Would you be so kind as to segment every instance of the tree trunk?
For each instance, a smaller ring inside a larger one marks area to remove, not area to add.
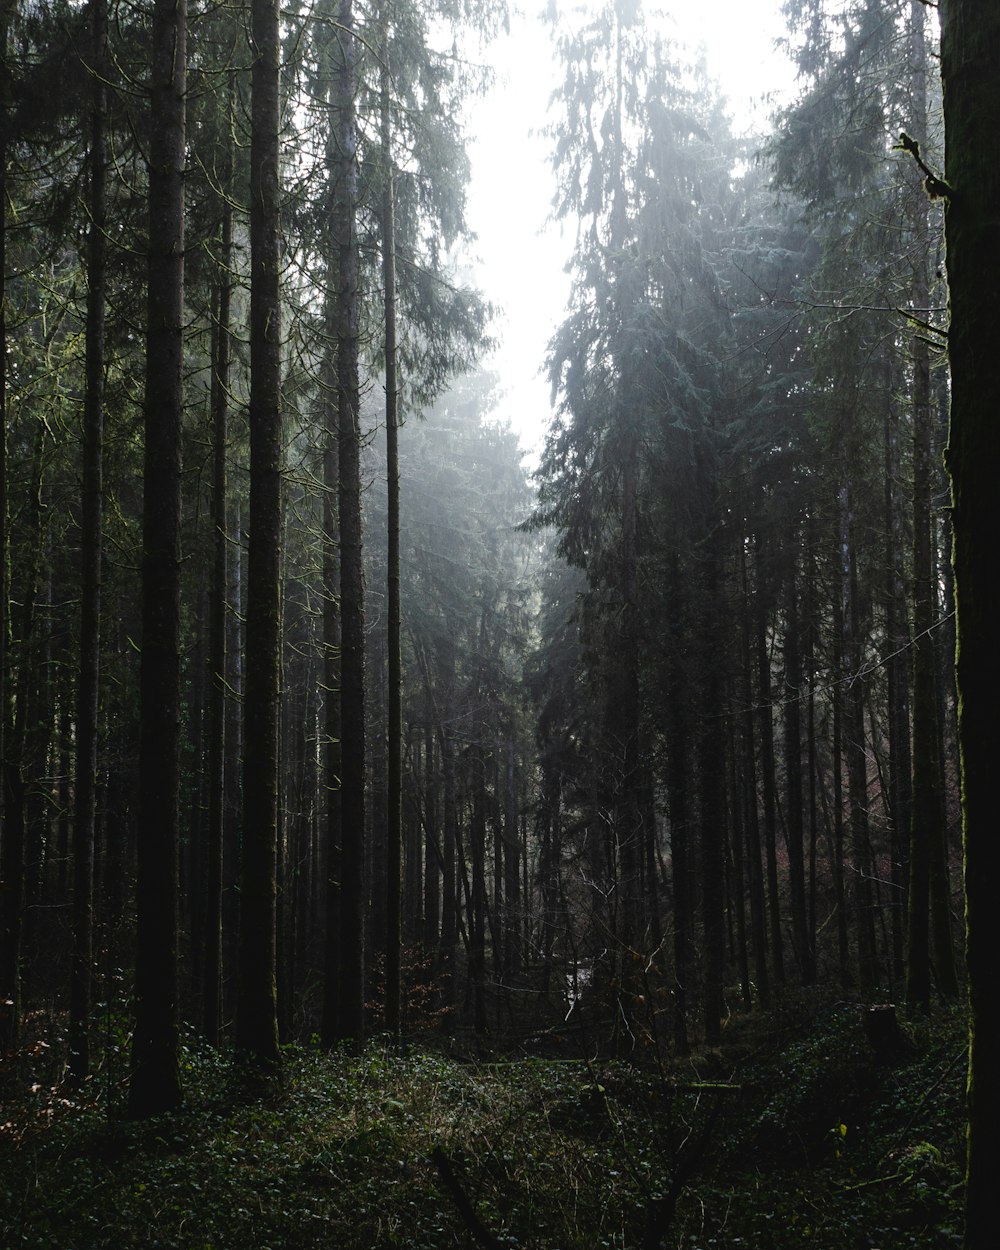
[[[694,969],[693,899],[691,890],[693,853],[691,843],[690,778],[690,693],[682,639],[686,631],[685,608],[680,596],[681,578],[676,555],[671,562],[670,575],[673,607],[669,643],[668,689],[666,702],[669,719],[667,742],[667,787],[671,858],[673,916],[674,995],[673,1032],[675,1050],[680,1056],[690,1052],[687,1022],[690,984]]]
[[[873,873],[868,800],[868,758],[866,748],[863,687],[860,671],[862,663],[861,639],[862,634],[856,559],[853,543],[852,494],[850,485],[844,485],[839,492],[840,520],[841,582],[843,638],[843,677],[846,687],[846,749],[850,814],[850,846],[854,872],[854,900],[859,982],[862,992],[873,989],[879,979],[875,933],[874,900],[872,886]]]
[[[848,910],[845,877],[845,844],[843,786],[844,764],[843,735],[844,709],[846,697],[840,680],[833,693],[831,766],[833,777],[832,797],[833,813],[831,836],[830,863],[837,915],[838,969],[840,985],[846,991],[852,983],[850,963]],[[839,680],[843,673],[843,644],[844,630],[842,597],[838,595],[833,609],[834,629],[832,668]]]
[[[1000,1071],[995,1061],[1000,1040],[995,1002],[996,923],[993,914],[998,866],[995,787],[1000,744],[994,694],[1000,675],[1000,655],[996,643],[996,624],[1000,616],[1000,583],[996,575],[996,553],[1000,546],[1000,515],[996,507],[996,467],[1000,453],[994,358],[1000,335],[1000,249],[997,245],[997,206],[1000,201],[1000,139],[995,122],[1000,113],[1000,7],[988,0],[949,0],[941,6],[942,38],[941,51],[947,155],[946,178],[952,190],[947,203],[946,226],[951,321],[948,344],[952,373],[952,403],[948,463],[952,479],[954,548],[958,640],[957,661],[965,859],[966,953],[971,1008],[968,1155],[965,1244],[968,1250],[987,1250],[996,1239],[994,1139],[1000,1104]]]
[[[754,722],[750,608],[750,601],[745,552],[741,544],[740,556],[743,608],[741,615],[741,632],[743,679],[740,695],[744,709],[741,744],[744,758],[744,783],[746,810],[747,852],[749,871],[751,933],[754,958],[754,972],[760,1004],[767,1009],[771,1000],[770,979],[767,958],[766,921],[766,905],[758,804]]]
[[[786,616],[784,639],[785,686],[783,703],[787,799],[786,832],[789,866],[790,902],[794,948],[802,983],[809,986],[815,979],[815,963],[809,936],[806,889],[804,817],[802,775],[801,708],[803,690],[799,617],[797,562],[797,536],[791,541],[787,585]]]
[[[385,336],[385,395],[387,498],[387,572],[388,688],[387,727],[388,749],[387,771],[385,1015],[385,1027],[392,1037],[398,1037],[400,1028],[401,878],[402,810],[402,702],[400,582],[400,491],[398,437],[398,392],[396,360],[396,304],[394,191],[390,120],[388,37],[383,37],[381,72],[381,138],[385,178],[382,209]]]
[[[38,851],[33,847],[28,807],[28,788],[25,779],[27,761],[35,764],[30,744],[37,719],[35,669],[41,666],[37,643],[37,600],[42,549],[42,476],[48,425],[44,420],[36,419],[26,513],[27,533],[26,569],[13,653],[17,660],[13,718],[6,744],[7,756],[3,763],[4,815],[3,865],[2,880],[8,885],[4,909],[3,943],[0,966],[0,985],[9,990],[9,1000],[3,1004],[9,1015],[3,1040],[7,1046],[17,1036],[22,994],[22,951],[32,947],[27,923],[29,905],[34,902],[33,871]]]
[[[719,626],[719,558],[716,535],[710,534],[706,539],[701,553],[703,566],[701,644],[703,648],[700,665],[702,718],[698,734],[698,763],[701,847],[700,858],[703,917],[703,1013],[705,1042],[710,1046],[719,1045],[724,1006],[723,985],[724,961],[724,886],[726,818],[725,756],[722,723],[717,711],[721,706],[721,630]]]
[[[76,732],[76,765],[74,798],[73,875],[73,948],[70,993],[69,1042],[69,1074],[80,1082],[90,1073],[89,1029],[93,959],[93,892],[99,698],[102,536],[103,526],[103,465],[105,334],[107,159],[106,142],[108,22],[106,0],[90,0],[91,47],[89,58],[91,97],[88,208],[90,222],[87,247],[87,304],[81,498],[81,570],[80,655]]]
[[[925,335],[917,333],[912,340],[913,376],[913,578],[914,582],[913,721],[913,796],[910,853],[909,933],[906,990],[907,1003],[926,1011],[930,1002],[930,921],[933,916],[935,962],[939,992],[950,999],[959,993],[951,931],[945,808],[940,754],[937,643],[935,631],[937,566],[931,499],[933,484],[933,417],[930,352]],[[924,6],[917,0],[911,0],[910,12],[913,70],[912,93],[914,138],[924,143],[926,135],[926,54]],[[929,237],[926,194],[915,175],[912,202],[915,251],[912,301],[915,309],[925,309],[929,302]]]
[[[12,1046],[17,1034],[19,1020],[18,987],[18,955],[14,939],[17,923],[15,902],[19,903],[21,886],[19,877],[14,896],[15,884],[9,874],[11,864],[6,823],[4,774],[5,770],[8,708],[6,675],[8,656],[9,606],[9,557],[7,423],[7,375],[8,343],[6,313],[6,249],[8,190],[8,118],[11,108],[11,80],[8,59],[10,17],[16,0],[0,0],[0,1055]]]
[[[515,750],[513,739],[509,737],[502,745],[498,744],[498,754],[501,754],[503,769],[502,813],[497,818],[502,821],[502,834],[504,869],[504,904],[502,932],[504,945],[503,966],[508,981],[521,970],[523,957],[521,931],[520,869],[522,853],[518,831]]]
[[[183,401],[185,92],[186,88],[186,0],[157,0],[153,12],[149,174],[148,307],[146,371],[142,589],[143,626],[140,674],[140,825],[137,890],[136,1005],[129,1112],[136,1119],[173,1109],[181,1100],[178,1060],[178,975],[177,962],[179,741],[180,737],[180,558],[181,450]]]
[[[432,726],[428,720],[425,741],[425,764],[424,787],[426,798],[425,808],[427,815],[424,851],[423,914],[424,919],[423,938],[426,951],[432,952],[437,944],[440,928],[442,857],[439,814],[439,779],[435,741]]]
[[[205,1036],[211,1045],[218,1044],[222,1009],[222,903],[224,856],[227,632],[226,604],[228,580],[227,479],[231,285],[229,276],[232,248],[232,202],[228,193],[232,178],[232,146],[227,134],[222,179],[221,215],[217,282],[212,339],[213,348],[211,402],[212,414],[212,566],[209,611],[208,702],[206,760],[208,801],[205,868],[206,885],[203,1017]],[[232,83],[226,115],[232,116]]]
[[[889,783],[888,787],[890,874],[891,885],[892,977],[897,982],[904,976],[905,904],[908,874],[911,803],[911,779],[908,616],[905,597],[904,522],[897,484],[901,475],[899,447],[899,420],[895,398],[902,386],[895,363],[895,353],[887,353],[887,395],[884,405],[883,428],[883,523],[885,547],[885,657]]]
[[[246,684],[244,706],[244,803],[237,1025],[236,1044],[257,1062],[268,1066],[278,1060],[276,965],[276,862],[278,831],[278,779],[281,606],[281,358],[279,193],[280,57],[278,6],[271,0],[252,0],[252,86],[250,174],[250,479],[246,629]]]
[[[455,745],[448,725],[439,723],[439,733],[443,775],[442,866],[442,916],[439,948],[444,1002],[449,1006],[454,1000],[454,976],[455,954],[458,938],[457,873],[458,820]],[[454,668],[453,653],[449,651],[446,693],[449,712],[454,686]]]
[[[470,767],[472,771],[472,813],[470,831],[470,844],[472,875],[469,920],[470,950],[470,973],[474,1010],[474,1027],[477,1034],[484,1034],[487,1030],[487,1018],[485,1000],[485,935],[486,913],[485,847],[486,837],[486,812],[485,757],[482,744],[476,741],[470,749]]]
[[[757,692],[763,826],[767,881],[770,940],[775,980],[780,986],[785,980],[777,858],[776,782],[770,657],[768,651],[766,628],[766,611],[759,583],[764,575],[759,542],[756,548],[758,581],[756,623]]]
[[[356,108],[358,43],[354,34],[353,0],[340,0],[334,47],[335,121],[337,132],[333,227],[337,253],[337,396],[338,400],[341,641],[341,885],[339,901],[340,946],[338,1036],[359,1045],[364,1038],[364,905],[366,724],[365,719],[365,631],[360,463],[360,417],[358,367],[360,298],[358,245],[356,225],[358,168]]]
[[[323,457],[323,528],[322,551],[323,605],[323,779],[325,837],[322,859],[324,871],[326,924],[321,1035],[323,1046],[333,1046],[339,1036],[340,905],[341,893],[341,641],[339,592],[339,511],[338,498],[339,466],[337,377],[335,347],[337,330],[336,287],[337,255],[332,239],[328,247],[325,322],[327,340],[321,382]],[[331,69],[330,100],[334,100],[333,75]],[[333,161],[335,135],[331,135],[331,157]]]

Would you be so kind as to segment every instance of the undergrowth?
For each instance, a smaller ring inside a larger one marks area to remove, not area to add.
[[[28,1042],[0,1073],[5,1106],[0,1122],[0,1244],[14,1250],[381,1250],[393,1247],[433,1250],[476,1244],[433,1157],[436,1147],[479,1219],[500,1246],[584,1250],[657,1244],[678,1250],[724,1247],[912,1250],[960,1245],[964,1022],[958,1013],[907,1027],[907,1051],[895,1064],[879,1066],[867,1050],[856,1007],[825,1008],[778,1030],[764,1020],[744,1023],[741,1042],[658,1073],[623,1062],[515,1058],[469,1061],[372,1045],[358,1058],[301,1046],[285,1050],[281,1081],[249,1103],[230,1058],[189,1037],[184,1050],[186,1101],[180,1113],[138,1124],[127,1122],[100,1081],[75,1093],[57,1081],[51,1050],[41,1039]]]

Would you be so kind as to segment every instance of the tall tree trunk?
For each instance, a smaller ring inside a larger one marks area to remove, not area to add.
[[[145,437],[142,580],[143,625],[140,679],[140,827],[137,882],[136,1021],[133,1042],[129,1113],[137,1119],[175,1108],[181,1098],[178,1058],[178,975],[177,962],[179,741],[180,737],[180,557],[181,451],[183,396],[184,191],[186,58],[186,0],[155,0],[152,25],[151,120],[149,162],[148,314],[145,392]]]
[[[912,750],[912,801],[909,859],[908,932],[905,993],[908,1006],[929,1011],[931,987],[930,943],[930,849],[945,818],[939,780],[934,641],[932,636],[934,563],[931,550],[930,515],[929,362],[926,344],[916,335],[913,346],[913,578],[914,608]],[[926,307],[926,281],[915,285],[924,289]],[[926,211],[921,204],[919,221]]]
[[[690,740],[691,736],[689,675],[683,645],[686,629],[685,606],[681,598],[681,572],[676,554],[672,556],[669,572],[672,609],[670,622],[667,705],[669,719],[667,739],[667,788],[670,837],[674,939],[673,1032],[674,1046],[679,1055],[688,1055],[690,1048],[687,1020],[691,979],[694,971],[694,947],[692,881],[693,850],[691,843],[690,765],[691,761]]]
[[[508,981],[521,970],[523,956],[521,934],[520,868],[522,856],[518,827],[515,751],[513,739],[509,737],[497,748],[503,765],[502,812],[498,814],[498,821],[502,822],[503,860],[504,864],[503,961],[503,968]]]
[[[643,861],[643,834],[641,822],[639,737],[640,703],[638,593],[638,439],[631,433],[625,442],[623,460],[621,573],[622,613],[619,685],[614,694],[615,710],[612,721],[617,730],[618,741],[615,745],[621,760],[617,799],[621,882],[624,905],[621,910],[620,937],[627,951],[643,949],[647,936],[646,900],[642,891]]]
[[[28,787],[25,780],[25,765],[31,757],[32,729],[36,721],[34,672],[38,662],[36,609],[42,548],[42,476],[48,424],[37,418],[28,490],[26,564],[16,635],[17,678],[14,690],[14,712],[6,744],[7,754],[3,771],[4,807],[3,876],[6,892],[0,984],[9,989],[10,1000],[2,1005],[10,1012],[5,1028],[7,1045],[16,1038],[21,1010],[23,949],[30,949],[30,936],[26,926],[28,905],[33,901],[31,828],[28,817]]]
[[[914,584],[913,717],[913,797],[910,851],[910,888],[906,996],[908,1004],[926,1011],[930,1004],[930,932],[932,919],[938,989],[945,997],[956,997],[958,989],[951,929],[946,829],[947,821],[941,777],[937,648],[935,632],[937,566],[931,505],[934,412],[932,406],[930,353],[925,334],[915,334],[912,341],[914,466],[913,473],[913,580]],[[912,301],[920,316],[929,303],[929,254],[928,204],[916,169],[911,202],[914,237],[914,273]],[[910,0],[913,136],[923,143],[926,139],[926,52],[924,7],[918,0]]]
[[[553,960],[559,912],[559,868],[561,857],[561,808],[562,804],[561,781],[557,762],[543,756],[541,763],[541,796],[538,813],[540,827],[538,873],[541,902],[539,929],[539,948],[542,962],[543,992],[546,996],[550,992]]]
[[[364,600],[360,463],[359,346],[359,260],[356,221],[358,190],[356,99],[359,46],[354,31],[353,0],[340,0],[334,46],[335,123],[337,130],[333,225],[337,254],[337,397],[338,401],[341,642],[341,833],[339,919],[340,944],[338,1036],[359,1045],[364,1036],[364,959],[365,765],[366,757]]]
[[[387,496],[387,641],[388,695],[387,718],[386,893],[385,1028],[395,1038],[400,1030],[401,873],[402,819],[402,698],[400,582],[400,486],[398,440],[398,398],[396,336],[395,216],[390,114],[390,77],[387,23],[384,13],[381,76],[381,139],[384,167],[384,181],[382,210],[385,337],[385,397]]]
[[[845,877],[845,846],[843,784],[844,766],[843,727],[846,696],[840,679],[844,672],[843,649],[844,630],[842,597],[838,595],[834,604],[833,619],[834,633],[832,667],[839,680],[833,694],[832,760],[833,790],[832,798],[833,810],[830,863],[837,917],[838,967],[840,986],[846,991],[852,983],[850,963],[848,910]]]
[[[872,886],[873,871],[868,800],[868,759],[866,747],[863,688],[860,672],[863,660],[861,645],[862,632],[856,557],[854,546],[853,498],[850,483],[839,490],[839,505],[843,642],[843,677],[846,687],[846,747],[850,816],[850,843],[854,874],[854,898],[859,981],[862,992],[873,989],[879,979],[875,932],[875,905]]]
[[[772,703],[771,667],[767,642],[766,609],[760,585],[764,575],[760,542],[755,546],[758,585],[755,630],[757,673],[758,730],[760,741],[760,761],[763,828],[766,866],[770,939],[775,980],[780,986],[785,981],[780,899],[777,860],[777,813],[773,714]]]
[[[88,62],[91,76],[88,211],[90,222],[87,249],[87,305],[81,499],[81,566],[80,663],[77,704],[73,855],[73,948],[70,993],[69,1042],[69,1073],[76,1081],[83,1081],[90,1073],[89,1032],[93,955],[93,892],[99,698],[102,535],[103,525],[103,469],[107,163],[106,139],[108,22],[106,0],[90,0],[91,49]]]
[[[237,1027],[236,1044],[261,1064],[274,1064],[278,1057],[276,966],[276,861],[278,834],[278,778],[281,606],[281,326],[279,284],[280,261],[279,206],[280,54],[278,5],[272,0],[252,0],[252,75],[250,191],[251,304],[250,311],[250,479],[246,632],[246,686],[244,706],[244,803]]]
[[[702,653],[700,666],[702,719],[698,735],[698,763],[701,851],[700,856],[703,920],[703,1014],[705,1043],[711,1046],[719,1044],[724,1006],[723,985],[724,961],[724,888],[726,817],[725,753],[722,721],[716,710],[722,706],[721,655],[721,629],[719,623],[720,577],[717,535],[710,533],[705,540],[701,554],[703,568],[701,638]],[[715,516],[710,512],[706,518],[711,525]]]
[[[323,538],[322,543],[323,609],[323,779],[325,837],[322,859],[324,867],[326,924],[321,1035],[324,1046],[332,1046],[339,1038],[340,909],[341,889],[341,639],[339,593],[339,511],[338,496],[339,468],[337,367],[334,346],[337,334],[336,275],[338,259],[332,240],[328,249],[325,321],[327,341],[321,381],[323,424]],[[334,135],[331,135],[331,162],[334,158]],[[334,99],[333,77],[331,72],[330,99]]]
[[[997,246],[997,206],[1000,202],[1000,138],[995,121],[1000,114],[1000,7],[988,0],[949,0],[941,6],[942,37],[941,52],[947,156],[946,177],[952,191],[945,210],[951,321],[948,344],[952,373],[952,403],[948,463],[952,479],[954,550],[958,640],[957,663],[965,860],[966,952],[971,1010],[969,1088],[969,1119],[965,1246],[970,1250],[988,1250],[996,1236],[993,1143],[1000,1107],[1000,1071],[996,1062],[1000,1039],[995,1000],[996,921],[993,915],[1000,848],[996,835],[996,770],[1000,741],[994,693],[1000,680],[1000,652],[996,644],[996,626],[1000,616],[1000,583],[996,575],[996,553],[1000,546],[1000,514],[996,507],[996,467],[1000,453],[1000,424],[997,419],[995,353],[1000,337],[1000,250]]]
[[[485,865],[486,815],[485,755],[481,742],[475,740],[470,749],[470,759],[472,794],[472,810],[470,830],[470,846],[472,873],[471,890],[471,906],[469,910],[470,963],[469,971],[473,998],[474,1027],[477,1034],[483,1034],[488,1030],[485,997],[486,869]]]
[[[17,0],[0,0],[0,1055],[16,1040],[19,1020],[19,943],[16,939],[19,917],[21,878],[14,879],[6,812],[5,791],[8,703],[6,674],[8,657],[9,606],[9,553],[7,467],[7,378],[6,251],[8,188],[8,118],[11,108],[11,78],[8,57],[10,20]]]
[[[227,602],[229,606],[226,625],[227,683],[231,696],[226,702],[225,721],[225,773],[222,913],[223,1017],[230,1018],[235,1015],[238,979],[239,883],[242,836],[243,697],[245,685],[245,545],[241,540],[229,545],[227,572]],[[244,531],[242,520],[245,514],[238,492],[231,492],[228,513],[228,532],[240,537]]]
[[[803,692],[798,593],[797,560],[798,545],[797,536],[790,545],[784,639],[785,685],[783,701],[787,798],[786,823],[792,926],[795,955],[803,985],[811,985],[815,979],[815,962],[810,943],[806,890],[804,817],[802,777],[801,709]]]
[[[446,1004],[452,1003],[454,998],[454,975],[455,953],[458,940],[457,875],[456,865],[458,832],[457,789],[455,750],[454,741],[446,725],[441,725],[439,731],[442,763],[443,799],[442,841],[442,912],[439,950],[442,969],[443,997]],[[453,685],[454,671],[452,666],[451,679]]]
[[[740,694],[744,709],[741,745],[744,758],[744,784],[746,809],[747,853],[749,868],[751,935],[753,947],[755,980],[761,1005],[767,1009],[771,1000],[770,978],[767,957],[766,920],[766,904],[758,805],[754,720],[751,642],[750,598],[745,551],[741,543],[740,557],[743,609],[741,616],[741,635],[743,680]]]
[[[9,707],[8,674],[10,618],[10,543],[8,509],[8,321],[6,317],[6,242],[9,195],[8,162],[9,158],[8,119],[12,108],[9,54],[11,17],[16,7],[16,0],[0,0],[0,1055],[14,1045],[20,1022],[20,935],[22,888],[22,849],[16,827],[11,829],[6,799],[9,739]]]
[[[894,353],[886,352],[887,395],[883,414],[883,524],[885,548],[885,621],[887,709],[889,832],[890,874],[891,887],[892,977],[896,983],[904,977],[905,908],[908,872],[912,782],[911,778],[908,620],[905,595],[904,520],[897,484],[900,478],[899,421],[895,396],[901,389]]]
[[[428,721],[425,740],[425,758],[426,832],[424,852],[423,913],[424,921],[423,936],[425,951],[432,952],[437,944],[440,930],[442,854],[439,813],[439,773],[437,763],[437,754],[432,724]]]
[[[738,970],[743,1008],[748,1012],[752,1007],[752,997],[748,940],[745,878],[747,874],[745,847],[747,836],[746,794],[743,756],[737,719],[733,717],[727,720],[726,746],[727,764],[727,785],[730,798],[728,823],[729,835],[727,842],[727,913],[728,917],[730,960]],[[729,703],[735,707],[734,691],[729,693]]]
[[[212,340],[213,351],[211,400],[212,416],[212,566],[209,612],[208,698],[206,759],[208,802],[206,840],[206,891],[203,1014],[205,1036],[211,1045],[218,1044],[222,1007],[222,902],[224,857],[227,639],[226,608],[228,577],[227,495],[228,411],[230,352],[231,281],[229,277],[232,249],[232,204],[229,190],[232,178],[232,145],[227,136],[222,177],[223,183],[217,281]],[[226,114],[232,112],[232,80]]]

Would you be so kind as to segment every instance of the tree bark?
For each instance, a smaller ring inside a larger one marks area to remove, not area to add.
[[[206,756],[208,803],[206,838],[206,892],[203,1015],[205,1036],[211,1045],[218,1044],[222,1007],[222,903],[224,856],[227,638],[226,617],[228,566],[227,500],[228,402],[230,381],[231,285],[229,270],[231,265],[233,213],[229,191],[232,178],[232,145],[227,134],[223,164],[218,273],[212,333],[212,378],[211,397],[212,419],[212,566],[209,611],[208,702]],[[232,116],[232,82],[225,115]]]
[[[806,887],[804,815],[802,777],[801,711],[803,688],[799,615],[797,563],[798,542],[797,534],[790,544],[784,641],[785,685],[783,702],[787,799],[786,822],[792,928],[796,960],[803,985],[811,985],[815,979],[815,963],[809,935]]]
[[[785,982],[782,927],[777,860],[777,843],[776,790],[773,711],[772,705],[771,665],[767,642],[766,610],[760,586],[764,573],[761,549],[758,541],[755,547],[758,586],[755,631],[757,676],[758,730],[760,741],[760,763],[763,828],[766,868],[770,941],[775,981],[780,985]]]
[[[149,168],[148,308],[145,392],[145,437],[142,576],[143,624],[140,678],[140,826],[137,887],[136,1010],[129,1109],[132,1118],[144,1118],[172,1109],[182,1100],[178,1061],[178,808],[180,717],[180,527],[183,388],[184,199],[186,53],[186,0],[156,0],[152,24],[151,120]]]
[[[386,462],[387,484],[387,648],[388,690],[387,721],[386,886],[385,1027],[392,1037],[399,1037],[400,1008],[402,800],[402,688],[400,578],[400,485],[398,439],[398,396],[396,334],[395,211],[390,109],[390,78],[387,21],[383,13],[383,36],[381,78],[381,136],[384,180],[382,209],[384,306]]]
[[[88,211],[90,219],[87,249],[87,305],[82,460],[80,658],[77,705],[73,851],[73,947],[70,990],[69,1071],[72,1078],[82,1082],[90,1073],[89,1032],[93,954],[93,892],[99,699],[103,482],[107,173],[106,129],[108,64],[107,59],[108,22],[106,0],[91,0],[89,69],[91,76]]]
[[[1000,336],[1000,224],[1000,138],[995,121],[1000,114],[1000,7],[988,0],[948,0],[940,6],[946,147],[946,180],[951,189],[945,213],[951,317],[948,348],[952,371],[952,401],[948,464],[952,480],[954,555],[958,631],[957,666],[965,860],[966,949],[971,1015],[970,1035],[968,1155],[965,1244],[968,1250],[985,1250],[995,1241],[995,1169],[991,1161],[1000,1100],[1000,1072],[995,1061],[1000,1041],[994,989],[996,923],[993,914],[1000,848],[996,836],[996,766],[1000,751],[1000,736],[993,693],[1000,678],[1000,653],[996,645],[996,624],[1000,616],[1000,583],[996,576],[996,553],[1000,545],[1000,513],[995,506],[996,470],[1000,449],[994,359]]]
[[[339,918],[340,942],[338,1036],[357,1045],[364,1038],[364,901],[366,724],[365,719],[365,615],[362,548],[359,375],[358,365],[360,296],[357,227],[358,172],[356,107],[358,43],[355,34],[352,0],[340,0],[334,45],[335,65],[334,84],[337,164],[334,173],[333,227],[337,254],[337,397],[338,403],[341,644],[341,832]]]
[[[10,19],[17,0],[0,0],[0,888],[0,1055],[12,1046],[16,1038],[19,1024],[19,915],[22,885],[20,871],[14,872],[16,857],[12,857],[11,836],[8,830],[5,789],[8,705],[6,676],[8,656],[9,608],[9,550],[7,425],[7,374],[8,342],[6,312],[6,251],[8,190],[8,118],[11,108],[11,77],[8,59]]]
[[[278,828],[278,780],[281,607],[281,493],[279,149],[280,109],[279,82],[279,15],[276,0],[251,0],[252,74],[250,189],[251,304],[250,311],[250,501],[246,630],[246,686],[244,708],[244,803],[237,1027],[236,1044],[256,1061],[268,1066],[278,1060],[276,965],[276,863]]]
[[[758,804],[754,722],[751,640],[750,599],[745,550],[741,544],[740,557],[743,609],[741,616],[741,639],[743,678],[740,695],[744,708],[741,743],[744,760],[744,786],[746,797],[747,856],[749,869],[751,935],[754,958],[754,971],[759,999],[762,1007],[769,1007],[771,1000],[770,976],[767,959],[766,905]]]
[[[701,662],[700,669],[702,716],[698,734],[698,765],[700,821],[700,858],[703,925],[703,1014],[705,1043],[710,1046],[719,1045],[724,1004],[723,988],[725,945],[724,887],[726,824],[725,752],[722,722],[717,710],[722,706],[721,657],[722,631],[718,623],[720,586],[718,537],[710,533],[705,539],[701,555],[703,574],[701,610]],[[706,519],[709,526],[714,522],[713,512],[707,512]]]

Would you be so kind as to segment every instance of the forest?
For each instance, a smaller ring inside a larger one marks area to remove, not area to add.
[[[741,134],[704,62],[633,0],[548,5],[544,21],[559,85],[545,119],[553,216],[573,241],[568,306],[537,354],[551,388],[552,414],[534,465],[501,412],[506,379],[489,366],[503,317],[473,275],[468,114],[491,84],[490,46],[509,14],[488,0],[0,0],[0,1243],[29,1250],[452,1247],[902,1248],[993,1245],[991,1143],[998,1107],[992,1002],[996,642],[995,359],[1000,281],[1000,13],[986,0],[785,0],[782,13],[797,86],[761,134]]]

